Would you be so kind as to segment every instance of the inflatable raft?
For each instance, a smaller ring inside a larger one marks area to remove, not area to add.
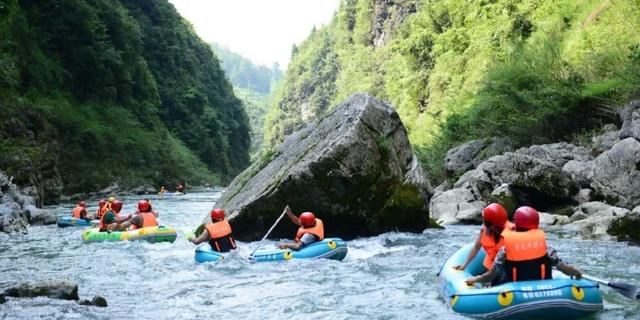
[[[455,270],[452,266],[463,264],[473,244],[462,248],[449,257],[441,268],[438,274],[438,286],[440,294],[453,311],[461,314],[478,318],[499,319],[505,318],[512,319],[560,319],[564,320],[582,318],[603,309],[603,304],[598,285],[586,280],[574,280],[561,273],[554,270],[553,279],[545,280],[514,282],[504,284],[489,288],[482,288],[466,285],[465,280],[473,275],[478,275],[486,271],[482,265],[485,253],[482,249],[464,271]]]
[[[99,220],[90,220],[80,219],[74,218],[70,216],[64,216],[57,219],[57,223],[58,227],[62,227],[83,226],[87,226],[94,227],[98,225],[99,224]]]
[[[339,238],[325,238],[324,240],[310,244],[298,251],[278,249],[276,250],[271,250],[257,251],[250,259],[255,262],[287,261],[294,259],[316,259],[321,258],[335,260],[343,260],[348,252],[346,242]]]
[[[131,241],[142,240],[153,243],[160,242],[174,242],[177,236],[176,230],[174,228],[162,226],[155,227],[150,227],[127,231],[99,232],[97,227],[85,230],[82,234],[83,241],[86,243],[94,242],[113,241],[123,241],[127,240]]]

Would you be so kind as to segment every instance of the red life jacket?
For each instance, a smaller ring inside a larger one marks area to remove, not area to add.
[[[544,231],[537,229],[534,229],[523,232],[507,232],[503,234],[506,257],[505,266],[508,278],[515,282],[516,281],[551,279],[551,266],[547,251],[546,237]]]
[[[480,241],[482,247],[486,253],[485,257],[483,261],[483,265],[487,270],[491,269],[496,256],[500,248],[504,245],[502,238],[496,243],[493,236],[490,234],[484,225],[482,228],[482,235]],[[502,232],[515,230],[515,226],[512,222],[507,221],[504,228]]]
[[[236,248],[235,241],[232,236],[232,229],[230,225],[226,219],[225,219],[212,223],[208,223],[205,227],[209,234],[210,238],[209,242],[213,250],[220,252],[227,252],[231,250]]]
[[[85,208],[80,206],[76,206],[73,210],[72,213],[72,217],[77,219],[84,218],[82,214],[82,210],[83,211],[87,210]],[[86,217],[86,213],[85,211],[85,215]]]
[[[305,234],[309,233],[314,235],[318,237],[318,241],[320,241],[324,239],[324,229],[322,220],[316,218],[315,221],[315,226],[307,228],[301,227],[298,230],[295,239],[296,243],[298,240],[299,242],[301,237]]]

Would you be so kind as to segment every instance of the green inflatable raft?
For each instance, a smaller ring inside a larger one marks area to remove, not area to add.
[[[134,241],[141,240],[153,243],[160,242],[174,242],[177,236],[177,232],[174,228],[163,226],[159,226],[155,227],[149,227],[126,231],[100,232],[98,228],[93,228],[85,230],[82,234],[83,241],[86,243],[110,241],[127,241],[125,240]]]

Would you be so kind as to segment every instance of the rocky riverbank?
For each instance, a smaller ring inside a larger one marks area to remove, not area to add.
[[[454,176],[462,174],[455,182],[443,184],[437,188],[430,204],[431,216],[441,224],[481,223],[481,208],[488,202],[501,202],[511,213],[519,205],[530,205],[542,211],[542,223],[548,225],[561,225],[575,229],[586,235],[603,235],[610,233],[623,238],[638,239],[637,228],[630,227],[638,221],[637,214],[640,210],[640,102],[635,101],[620,109],[621,128],[611,124],[603,127],[603,133],[593,136],[590,143],[578,146],[566,142],[526,147],[510,151],[507,143],[501,143],[495,148],[497,139],[472,141],[449,151],[444,165]],[[505,150],[481,162],[481,150]]]
[[[54,214],[47,210],[40,209],[36,207],[36,202],[33,196],[24,194],[16,185],[12,183],[12,179],[6,176],[4,172],[0,171],[0,231],[7,232],[16,232],[25,231],[28,225],[43,225],[56,223],[56,218]],[[29,192],[27,187],[25,192]]]

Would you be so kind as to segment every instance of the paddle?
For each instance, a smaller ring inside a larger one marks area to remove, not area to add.
[[[640,289],[637,287],[629,284],[609,281],[582,274],[584,275],[581,276],[585,279],[602,284],[608,286],[618,292],[622,295],[629,298],[636,299],[640,299]]]
[[[260,248],[262,243],[268,236],[276,226],[279,222],[284,216],[286,212],[286,206],[285,209],[276,221],[272,226],[261,240],[258,245],[252,252],[250,255],[250,260],[252,256],[253,258],[253,254]]]

